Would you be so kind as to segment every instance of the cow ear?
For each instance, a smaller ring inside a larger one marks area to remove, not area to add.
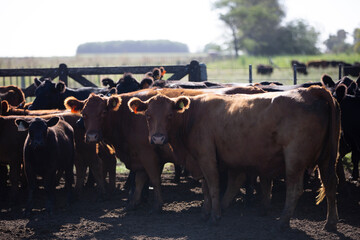
[[[117,111],[119,108],[121,104],[122,100],[120,96],[111,96],[107,101],[107,105],[108,109],[111,109],[113,111]]]
[[[347,93],[347,87],[343,84],[341,84],[336,88],[334,97],[336,98],[339,103],[344,99]]]
[[[177,98],[174,104],[174,106],[175,110],[179,113],[183,113],[185,110],[189,108],[190,104],[190,99],[187,97],[184,96]]]
[[[66,89],[66,86],[64,82],[60,81],[56,84],[55,88],[61,93],[64,93]]]
[[[355,95],[356,90],[358,86],[357,85],[353,80],[347,88],[347,94],[354,95]]]
[[[329,75],[325,74],[323,74],[321,78],[321,81],[324,86],[328,88],[334,87],[335,85],[335,83]]]
[[[64,104],[66,108],[67,109],[71,110],[72,113],[76,113],[80,112],[83,108],[85,103],[85,101],[81,101],[72,96],[65,99]]]
[[[42,83],[38,78],[34,78],[34,85],[37,87]]]
[[[54,117],[50,118],[50,119],[46,121],[48,127],[53,127],[54,126],[59,122],[60,118],[58,117]]]
[[[27,131],[29,127],[29,123],[25,120],[21,119],[17,119],[16,118],[15,123],[18,128],[18,131]]]
[[[7,101],[6,100],[2,100],[4,101],[1,101],[1,114],[3,115],[9,111],[9,105]]]
[[[149,103],[144,102],[138,98],[136,97],[134,97],[130,99],[128,103],[128,106],[131,112],[135,112],[133,113],[138,114],[144,115],[146,110],[147,110],[148,104]]]

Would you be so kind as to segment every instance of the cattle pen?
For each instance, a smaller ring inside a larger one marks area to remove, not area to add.
[[[316,206],[316,196],[320,186],[316,175],[312,174],[304,186],[304,191],[299,200],[288,229],[281,231],[276,230],[277,217],[281,214],[285,202],[286,188],[286,180],[282,178],[275,179],[272,192],[271,207],[266,215],[262,210],[260,182],[256,182],[251,196],[246,194],[246,189],[242,186],[227,210],[223,211],[221,221],[216,224],[205,221],[202,210],[204,199],[201,181],[183,174],[176,182],[172,164],[160,174],[160,185],[163,198],[163,208],[158,212],[152,208],[155,200],[155,184],[147,186],[148,194],[136,208],[129,206],[132,196],[126,185],[127,173],[116,168],[114,187],[103,196],[98,183],[86,187],[83,181],[81,190],[74,191],[78,198],[68,205],[65,189],[65,181],[61,178],[55,192],[56,204],[52,215],[47,214],[44,207],[46,192],[42,185],[36,190],[32,211],[28,216],[24,216],[25,204],[25,188],[20,189],[16,203],[8,201],[5,194],[0,194],[0,239],[121,239],[128,240],[151,239],[176,239],[180,240],[209,239],[292,239],[296,240],[311,239],[323,240],[332,239],[360,239],[360,221],[359,217],[360,207],[360,181],[351,181],[347,171],[348,194],[337,193],[339,220],[336,232],[322,230],[327,209],[326,200]],[[66,85],[77,90],[83,87],[99,87],[103,78],[108,77],[118,80],[126,71],[138,76],[142,76],[156,67],[163,66],[167,73],[164,79],[187,81],[198,84],[207,81],[217,82],[208,73],[213,70],[203,63],[194,60],[188,64],[164,65],[105,67],[69,67],[63,63],[54,68],[0,69],[0,84],[7,85],[13,84],[21,87],[29,99],[33,98],[35,89],[34,78],[55,80],[50,85]],[[119,141],[117,145],[129,145],[132,139],[139,139],[139,132],[146,133],[142,125],[131,125],[134,121],[131,116],[122,114],[120,118],[104,126],[108,127],[111,136],[118,136]],[[96,117],[111,111],[110,107],[119,108],[113,101],[121,95],[105,96],[97,95],[97,97],[111,100],[104,111],[89,110],[81,113],[86,119],[90,112]],[[88,154],[94,145],[86,144],[83,133],[78,135],[75,146],[84,160],[89,158]],[[17,136],[18,129],[0,128],[4,140],[0,141],[4,149],[11,149],[13,136]],[[243,83],[247,85],[257,81],[259,76],[253,69],[253,64],[240,69],[246,71]],[[291,75],[286,87],[302,81],[299,77],[298,66],[285,68]],[[75,129],[82,132],[81,125],[87,126],[78,114],[68,113]],[[135,156],[147,145],[139,143],[126,148]],[[128,120],[122,129],[130,131],[126,137],[120,139],[121,131],[115,131],[124,118]],[[151,154],[146,152],[143,163],[151,162]],[[75,166],[76,184],[81,171]],[[14,123],[14,117],[3,116],[2,120],[7,118]],[[16,150],[10,153],[22,153],[20,147]],[[339,67],[339,79],[342,75],[343,68]],[[122,106],[128,107],[123,97]],[[15,109],[22,113],[28,111],[23,109]],[[2,113],[10,109],[2,107]],[[101,167],[96,164],[95,168],[100,171]],[[286,119],[291,114],[286,114],[282,119]],[[259,145],[251,148],[257,151]],[[111,186],[109,172],[109,183],[106,187]],[[11,184],[6,184],[6,191]],[[265,123],[259,120],[258,125]],[[261,118],[266,122],[270,119]],[[334,73],[338,67],[333,67]],[[96,154],[101,149],[97,147]],[[37,98],[40,91],[36,91]],[[273,78],[268,81],[277,81]],[[337,78],[338,71],[334,74]],[[119,163],[119,158],[114,162]]]

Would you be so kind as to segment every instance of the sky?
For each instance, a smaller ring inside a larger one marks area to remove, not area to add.
[[[100,0],[0,0],[0,57],[40,57],[63,56],[75,56],[78,45],[88,42],[98,42],[122,40],[153,40],[166,39],[187,44],[191,52],[201,51],[207,43],[212,42],[221,44],[230,37],[228,28],[218,19],[219,12],[212,7],[213,0]],[[297,19],[302,19],[317,29],[320,33],[320,42],[326,40],[330,34],[336,34],[337,30],[344,29],[351,34],[355,28],[360,27],[359,11],[360,7],[360,0],[280,0],[286,12],[285,22]]]

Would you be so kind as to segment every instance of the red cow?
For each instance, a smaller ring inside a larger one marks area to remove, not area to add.
[[[150,142],[159,145],[169,142],[176,148],[176,142],[183,142],[186,148],[199,165],[205,178],[209,192],[209,198],[205,197],[204,208],[214,221],[220,218],[219,181],[217,159],[228,167],[229,178],[237,184],[240,173],[250,169],[256,171],[262,178],[262,183],[265,204],[270,205],[271,179],[280,173],[285,172],[287,188],[285,207],[280,219],[280,227],[288,227],[297,201],[303,189],[303,177],[306,169],[319,166],[323,187],[320,192],[318,202],[322,200],[326,194],[328,206],[327,222],[325,228],[329,230],[335,230],[338,219],[336,203],[336,190],[337,180],[335,169],[340,131],[340,113],[339,106],[328,91],[320,87],[314,86],[306,89],[299,89],[277,93],[267,93],[251,95],[236,95],[232,96],[207,94],[193,97],[185,97],[171,98],[161,95],[155,96],[146,101],[134,98],[129,101],[128,105],[133,112],[146,117]],[[240,186],[236,184],[229,186],[225,195],[225,202],[232,198],[233,191]]]

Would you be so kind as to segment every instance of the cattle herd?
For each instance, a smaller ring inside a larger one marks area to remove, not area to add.
[[[55,189],[61,178],[65,179],[68,205],[81,193],[85,183],[87,167],[90,173],[88,179],[95,179],[99,198],[115,190],[116,157],[120,159],[130,171],[127,184],[129,191],[129,210],[139,206],[149,180],[154,192],[153,210],[159,212],[162,208],[161,175],[164,164],[168,162],[174,163],[177,169],[185,168],[194,179],[201,181],[204,198],[202,212],[203,217],[216,224],[221,216],[221,211],[228,207],[246,180],[260,181],[263,211],[270,209],[270,204],[273,178],[286,178],[286,196],[285,205],[277,227],[282,229],[288,227],[298,199],[302,193],[304,174],[318,170],[322,184],[317,199],[318,204],[326,197],[327,203],[326,230],[336,231],[338,219],[336,194],[346,185],[342,159],[347,153],[352,152],[353,171],[351,176],[356,182],[359,177],[358,165],[360,153],[360,130],[358,126],[360,115],[354,109],[360,106],[359,79],[354,81],[347,76],[335,82],[325,73],[319,82],[288,86],[265,82],[249,86],[203,82],[198,83],[162,80],[166,70],[161,66],[146,74],[140,83],[130,73],[126,73],[117,83],[110,79],[103,79],[104,88],[88,88],[70,89],[62,82],[55,83],[50,79],[34,79],[36,97],[32,103],[26,103],[23,92],[15,86],[1,87],[0,148],[1,163],[0,194],[10,202],[18,198],[19,185],[28,187],[28,194],[24,215],[31,216],[34,191],[38,186],[37,175],[43,179],[42,184],[47,194],[46,211],[51,215],[55,207]],[[6,187],[8,179],[11,186],[8,193]],[[74,165],[76,174],[74,179]]]
[[[346,76],[351,76],[355,77],[359,76],[360,72],[360,63],[358,62],[353,63],[355,64],[350,64],[342,61],[332,60],[331,61],[325,60],[313,60],[306,63],[303,63],[296,60],[292,60],[291,63],[291,67],[297,66],[296,67],[296,69],[297,73],[307,75],[308,73],[308,68],[325,69],[329,68],[330,67],[334,68],[339,66],[340,64],[343,68],[344,74]],[[260,64],[256,66],[257,72],[257,74],[262,75],[271,75],[273,71],[274,67],[271,65],[266,65]]]

